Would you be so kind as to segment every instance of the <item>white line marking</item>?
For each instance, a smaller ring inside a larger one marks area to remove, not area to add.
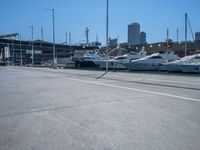
[[[109,75],[108,73],[108,77],[117,77],[129,79],[135,79],[151,81],[167,82],[181,84],[189,84],[200,85],[200,81],[199,83],[197,82],[183,82],[170,80],[166,80],[162,79],[162,80],[146,78],[143,78],[135,76],[129,76],[117,75],[111,74],[114,76],[109,76]],[[38,71],[41,71],[45,69],[43,68],[38,68],[37,67]],[[87,75],[86,73],[90,71],[85,71],[85,70],[83,71],[87,72],[82,75]],[[59,72],[57,70],[50,70],[51,71]],[[32,67],[28,68],[30,69],[37,70],[34,68],[30,68]],[[77,71],[75,70],[72,71],[75,73],[77,73]],[[96,75],[96,73],[91,74],[90,72],[90,75]],[[61,71],[64,72],[69,73],[66,71]],[[44,68],[47,69],[49,71],[49,68]],[[83,74],[78,74],[81,75]],[[22,68],[21,66],[20,68]],[[71,73],[71,70],[70,71]]]
[[[111,87],[116,88],[128,90],[140,92],[145,93],[157,95],[160,95],[170,97],[181,99],[192,101],[200,102],[200,99],[190,98],[191,97],[186,97],[175,95],[164,93],[150,91],[139,89],[127,87],[122,86],[114,85],[103,83],[101,83],[93,81],[89,81],[73,78],[67,78],[74,81],[75,81],[87,83],[92,84],[103,86]]]
[[[142,78],[134,76],[131,77],[130,75],[129,77],[125,76],[116,75],[111,77],[120,77],[128,79],[138,79],[145,80],[149,81],[147,80],[151,81],[155,81],[168,82],[182,84],[191,84],[200,85],[200,83],[190,82],[180,82],[169,80],[164,80],[152,79]]]
[[[153,94],[156,95],[160,95],[170,97],[181,99],[192,101],[200,102],[200,99],[198,99],[187,97],[180,96],[171,94],[156,92],[144,90],[133,88],[126,87],[122,86],[113,85],[109,84],[101,83],[93,81],[88,81],[74,78],[68,77],[67,78],[74,81],[77,81],[86,83],[98,85],[110,87],[122,89],[134,91],[145,93]]]

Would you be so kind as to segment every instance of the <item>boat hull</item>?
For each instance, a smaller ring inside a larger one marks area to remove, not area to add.
[[[78,68],[95,68],[96,67],[97,69],[97,65],[92,61],[75,61],[75,67]]]
[[[200,64],[183,64],[179,66],[181,71],[185,73],[200,73]]]
[[[119,62],[115,61],[108,61],[108,69],[112,69],[121,70],[128,69],[126,67]],[[106,61],[95,61],[94,63],[100,68],[102,69],[106,69]]]
[[[181,72],[181,71],[178,64],[166,64],[165,63],[164,68],[163,70],[169,72]]]
[[[145,63],[125,63],[127,64],[123,64],[129,69],[127,70],[134,71],[158,71],[159,69],[160,63],[155,63],[151,64]]]

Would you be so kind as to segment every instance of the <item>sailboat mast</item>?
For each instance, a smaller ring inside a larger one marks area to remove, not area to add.
[[[169,29],[167,27],[167,52],[169,52]]]
[[[44,40],[43,33],[43,27],[41,27],[41,40],[43,41]]]
[[[66,46],[68,43],[68,35],[66,30],[65,36],[66,42]]]
[[[187,22],[188,18],[187,20],[188,17],[186,12],[185,14],[185,56],[187,56]]]
[[[177,28],[177,43],[179,43],[179,28]]]

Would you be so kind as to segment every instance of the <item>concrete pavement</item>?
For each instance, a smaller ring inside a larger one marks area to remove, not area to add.
[[[95,79],[102,74],[102,71],[72,70],[73,69],[61,70],[54,70],[46,68],[1,67],[0,68],[0,143],[0,149],[5,150],[30,150],[34,149],[41,150],[51,149],[61,150],[65,149],[74,150],[130,150],[134,149],[141,150],[178,150],[176,149],[186,150],[190,149],[195,150],[200,150],[200,83],[200,76],[196,75],[187,75],[160,73],[142,72],[133,72],[129,73],[123,72],[110,72],[99,80]]]

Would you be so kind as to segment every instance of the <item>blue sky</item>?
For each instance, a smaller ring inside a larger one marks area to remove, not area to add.
[[[34,38],[39,40],[41,36],[40,31],[42,25],[44,29],[44,39],[52,42],[52,16],[51,12],[44,9],[45,8],[55,8],[56,34],[56,42],[61,43],[65,42],[65,31],[71,31],[72,35],[72,43],[77,43],[80,41],[85,39],[84,34],[85,27],[89,27],[90,31],[89,40],[93,42],[96,38],[96,34],[98,33],[99,39],[100,42],[105,43],[105,28],[106,0],[1,0],[1,11],[0,16],[1,20],[0,25],[0,34],[4,34],[17,32],[21,33],[23,39],[30,39],[31,35],[31,30],[29,26],[34,25]],[[174,40],[176,40],[176,29],[179,28],[180,32],[180,39],[184,40],[184,13],[188,11],[189,18],[194,32],[200,31],[200,14],[199,12],[200,0],[110,0],[110,6],[109,15],[110,19],[109,30],[109,36],[114,38],[118,36],[120,42],[127,42],[127,25],[133,22],[137,22],[141,24],[141,29],[147,33],[147,41],[151,43],[162,41],[166,38],[166,31],[169,27],[170,37]],[[189,38],[191,39],[191,34],[189,34]]]

